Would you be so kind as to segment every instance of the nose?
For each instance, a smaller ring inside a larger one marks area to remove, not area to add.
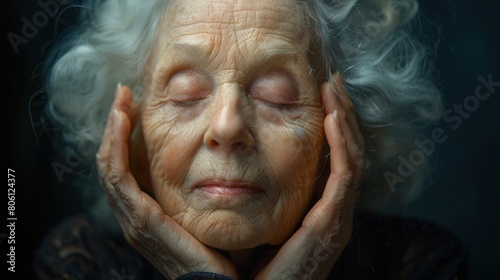
[[[245,112],[243,96],[236,88],[231,89],[226,88],[225,92],[220,92],[215,99],[215,106],[210,117],[210,123],[208,128],[205,133],[203,141],[209,149],[221,149],[227,151],[234,151],[247,152],[253,149],[254,145],[254,139],[250,131],[247,123],[249,120],[245,116],[249,112]]]

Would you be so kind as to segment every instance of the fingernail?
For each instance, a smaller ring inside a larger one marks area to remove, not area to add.
[[[115,131],[116,133],[117,128],[119,124],[118,118],[119,116],[119,111],[117,109],[113,109],[112,117],[113,119],[112,125],[114,133]]]
[[[335,124],[338,128],[341,128],[340,120],[339,119],[337,110],[335,109],[333,113],[333,116],[332,117]]]
[[[117,97],[119,93],[122,86],[121,83],[118,83],[115,91],[115,99]]]

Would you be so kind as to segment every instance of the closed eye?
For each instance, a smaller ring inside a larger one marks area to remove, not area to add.
[[[172,100],[171,102],[173,106],[178,107],[188,107],[193,106],[200,102],[200,101],[204,99],[197,99],[193,100],[181,101]]]
[[[191,69],[187,69],[179,72],[173,75],[168,82],[166,90],[168,99],[174,106],[187,107],[195,105],[202,100],[206,98],[213,88],[212,83],[208,76],[204,73],[200,71]]]
[[[297,89],[296,84],[290,76],[281,71],[274,71],[262,77],[257,78],[252,84],[249,91],[249,96],[253,99],[257,100],[269,107],[283,110],[294,109],[297,105]]]

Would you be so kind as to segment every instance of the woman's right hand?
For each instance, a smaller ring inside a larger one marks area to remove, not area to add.
[[[168,279],[174,279],[189,272],[198,271],[212,272],[229,276],[238,279],[236,270],[230,261],[218,253],[204,245],[166,214],[157,202],[140,188],[130,169],[129,156],[129,140],[132,126],[136,114],[130,89],[125,86],[117,86],[115,98],[108,117],[108,121],[96,159],[101,185],[116,216],[127,241]]]

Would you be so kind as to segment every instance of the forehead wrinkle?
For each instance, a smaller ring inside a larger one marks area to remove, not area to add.
[[[294,1],[286,1],[288,5],[282,3],[280,5],[261,3],[257,1],[215,1],[205,1],[208,5],[201,9],[195,5],[196,6],[183,7],[176,14],[177,19],[173,22],[177,24],[188,23],[192,23],[194,19],[200,23],[207,23],[232,24],[239,21],[235,19],[254,19],[251,23],[256,24],[260,23],[259,19],[267,19],[275,20],[277,19],[276,15],[283,13],[287,14],[286,18],[290,17],[296,19],[305,20],[305,11]]]
[[[251,1],[207,1],[205,6],[191,5],[186,5],[181,1],[177,1],[174,9],[168,11],[167,22],[168,32],[175,36],[174,34],[205,33],[210,33],[214,36],[222,36],[226,39],[230,38],[230,34],[234,36],[235,31],[243,32],[249,29],[261,29],[269,32],[284,31],[292,40],[296,41],[303,38],[307,35],[306,29],[310,28],[307,23],[307,17],[304,10],[294,1],[289,1],[285,4],[278,5],[262,3]]]
[[[307,31],[308,26],[306,16],[299,5],[289,2],[285,5],[263,5],[254,2],[234,3],[212,3],[208,8],[211,12],[192,5],[186,5],[180,1],[182,8],[166,17],[162,27],[161,37],[157,51],[159,56],[157,62],[163,63],[172,60],[167,57],[172,56],[174,60],[180,61],[184,58],[188,64],[195,64],[200,67],[209,66],[217,70],[216,68],[247,70],[252,66],[260,67],[269,62],[276,62],[281,63],[288,59],[297,62],[302,54],[310,48],[311,38]],[[311,61],[306,57],[305,61],[299,61],[306,66],[312,66]],[[242,44],[235,47],[234,42]],[[220,11],[214,8],[224,7]],[[235,16],[242,13],[247,14],[242,16]]]
[[[208,56],[209,51],[210,50],[202,45],[195,45],[187,43],[176,42],[172,42],[171,46],[174,51],[183,53],[183,54],[195,57],[204,57]]]
[[[255,54],[250,62],[246,63],[246,67],[252,68],[253,67],[258,67],[277,60],[283,61],[295,59],[303,50],[296,45],[286,45],[282,43],[273,42],[269,42],[260,46],[254,53]],[[171,55],[171,50],[176,53],[186,57],[191,57],[202,58],[205,62],[209,62],[212,51],[212,45],[202,44],[199,45],[181,42],[173,42],[168,50],[169,55]],[[226,69],[242,70],[237,67],[233,68],[230,67]]]
[[[291,44],[298,44],[307,49],[310,39],[310,35],[305,32],[304,28],[287,21],[279,21],[281,24],[273,25],[254,25],[239,22],[223,24],[214,22],[185,24],[184,26],[175,26],[162,35],[166,37],[170,37],[172,41],[187,41],[194,38],[199,42],[208,42],[213,45],[219,44],[221,48],[223,44],[231,46],[241,42],[259,44],[265,42],[267,38],[272,37]],[[275,19],[271,20],[275,22],[279,22]],[[244,37],[243,41],[239,40]]]

